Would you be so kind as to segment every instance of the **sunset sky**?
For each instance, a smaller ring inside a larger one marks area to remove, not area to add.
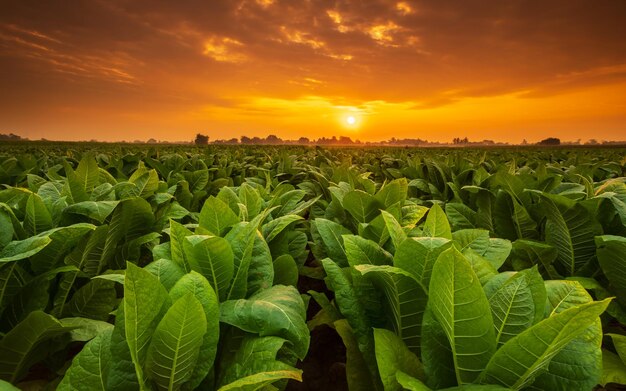
[[[476,0],[400,1],[212,0],[185,1],[125,0],[78,1],[3,0],[0,9],[0,133],[12,132],[31,139],[82,140],[190,140],[200,131],[212,139],[274,134],[284,138],[345,136],[366,141],[392,138],[420,138],[438,142],[466,136],[473,140],[491,139],[508,142],[535,141],[551,136],[567,140],[586,139],[626,140],[626,0],[481,1]]]

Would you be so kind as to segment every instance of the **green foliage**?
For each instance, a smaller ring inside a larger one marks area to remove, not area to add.
[[[284,389],[289,381],[307,381],[307,373],[296,369],[312,343],[310,330],[329,326],[346,347],[345,372],[350,390],[493,390],[518,389],[587,390],[612,382],[626,383],[626,266],[626,170],[623,149],[465,149],[461,150],[351,149],[257,146],[136,146],[24,143],[0,149],[0,388],[83,390],[257,390]],[[320,312],[307,311],[310,296]],[[323,291],[300,294],[312,286]]]

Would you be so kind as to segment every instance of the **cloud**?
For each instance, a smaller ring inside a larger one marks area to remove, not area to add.
[[[626,1],[556,0],[550,2],[483,0],[454,1],[382,0],[363,1],[351,0],[195,0],[179,3],[163,0],[74,1],[70,6],[63,3],[26,0],[5,4],[0,15],[0,82],[5,93],[0,96],[0,117],[17,126],[37,110],[47,106],[86,108],[97,105],[110,111],[132,109],[147,116],[155,112],[185,113],[201,102],[219,102],[220,107],[236,106],[245,97],[260,97],[280,101],[299,100],[312,95],[331,101],[344,96],[347,105],[357,106],[372,102],[386,102],[410,111],[411,115],[480,98],[514,95],[520,99],[544,99],[624,82],[626,78]]]

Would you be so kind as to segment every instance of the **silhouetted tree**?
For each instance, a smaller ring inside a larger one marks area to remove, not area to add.
[[[197,145],[207,145],[209,140],[209,138],[207,135],[203,135],[199,133],[198,133],[195,138],[194,143]]]
[[[540,141],[539,143],[538,141],[538,145],[545,145],[549,146],[560,145],[561,143],[560,139],[559,138],[555,138],[551,137]]]

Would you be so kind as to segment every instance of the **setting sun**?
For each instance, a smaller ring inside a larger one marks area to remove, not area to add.
[[[347,124],[350,125],[354,125],[356,122],[356,120],[354,116],[348,116],[346,119]]]

